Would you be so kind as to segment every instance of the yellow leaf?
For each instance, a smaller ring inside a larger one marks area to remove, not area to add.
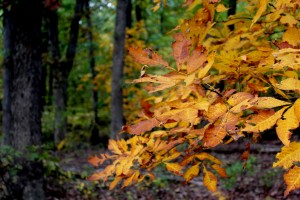
[[[183,176],[183,177],[186,181],[187,182],[188,182],[198,175],[199,173],[199,163],[198,163],[194,165],[187,170]]]
[[[299,122],[300,122],[300,98],[296,100],[294,104],[294,108],[295,114]]]
[[[57,146],[57,150],[61,150],[65,145],[66,141],[66,139],[63,139]]]
[[[121,177],[115,177],[115,179],[111,182],[109,186],[109,190],[111,190],[115,188],[116,186],[122,179]]]
[[[207,58],[207,62],[208,62],[205,67],[199,70],[198,74],[198,78],[201,79],[204,77],[205,77],[205,76],[211,68],[214,62],[215,54],[214,52],[210,54]]]
[[[289,44],[294,46],[298,46],[300,42],[300,32],[298,28],[294,27],[289,27],[285,32],[282,37],[282,41],[285,42],[285,41],[289,43]]]
[[[299,162],[300,158],[300,143],[298,142],[291,142],[288,147],[286,146],[284,146],[281,150],[281,152],[277,153],[276,157],[278,160],[277,162],[273,163],[273,167],[282,167],[285,169],[287,169],[291,167],[294,163],[295,162]]]
[[[270,82],[274,88],[275,92],[283,97],[283,98],[288,99],[289,99],[285,93],[277,88],[278,83],[277,82],[274,76],[271,76],[269,79]]]
[[[247,99],[248,99],[248,100],[253,98],[254,96],[252,94],[244,92],[239,92],[235,94],[232,95],[232,97],[231,95],[227,101],[228,104],[233,107],[234,106],[238,104]]]
[[[230,112],[238,114],[237,113],[243,112],[242,111],[250,108],[256,105],[258,100],[258,97],[255,97],[251,99],[246,99],[241,102],[230,109]]]
[[[250,132],[259,133],[271,128],[276,124],[277,120],[281,118],[283,113],[287,108],[288,107],[284,107],[278,111],[273,115],[262,115],[261,120],[259,121],[254,125],[252,124],[250,120],[246,125],[241,131]]]
[[[172,123],[167,123],[163,125],[166,129],[175,128],[173,127],[177,126],[178,122],[170,122]]]
[[[298,93],[300,90],[300,80],[293,78],[288,78],[284,80],[280,82],[281,83],[276,85],[277,87],[278,88],[282,90],[296,90]]]
[[[284,179],[287,186],[286,190],[285,190],[284,194],[285,198],[292,190],[299,189],[300,187],[300,167],[296,166],[295,166],[286,173],[284,175]]]
[[[292,133],[289,131],[295,129],[299,126],[299,122],[295,114],[295,110],[293,105],[291,108],[289,108],[285,113],[284,112],[283,119],[279,119],[277,122],[276,132],[279,138],[285,146],[288,146],[290,142],[290,138]]]
[[[273,108],[281,106],[288,105],[291,103],[280,100],[277,99],[272,97],[259,97],[258,100],[257,104],[255,106],[256,108],[261,109],[266,109]]]
[[[252,21],[251,28],[255,22],[256,23],[263,13],[264,12],[265,12],[267,7],[268,1],[269,0],[261,0],[259,1],[258,10],[255,15]]]
[[[284,24],[288,24],[289,26],[290,27],[291,27],[297,24],[298,22],[298,20],[297,20],[292,16],[288,14],[285,14],[285,15],[281,17],[280,22]]]
[[[203,170],[204,174],[203,183],[206,188],[211,191],[214,192],[217,190],[217,177],[211,172],[207,170],[205,166],[203,166]]]
[[[126,179],[123,184],[122,188],[126,187],[137,182],[138,180],[138,179],[140,172],[138,171],[136,171]]]
[[[122,154],[122,151],[120,150],[118,145],[116,141],[114,140],[109,140],[109,142],[108,149],[114,153],[120,155]]]
[[[215,164],[211,166],[219,175],[220,177],[227,178],[228,176],[225,169],[221,167],[219,166],[221,165]]]
[[[196,157],[200,160],[209,160],[216,164],[221,165],[222,163],[220,160],[213,156],[205,152],[201,152],[203,153],[196,154]]]
[[[218,4],[216,8],[216,11],[219,12],[224,12],[228,10],[230,8],[227,8],[223,5],[225,4]]]
[[[181,154],[181,152],[173,152],[170,156],[163,159],[163,162],[173,160],[180,156]]]
[[[165,162],[166,169],[171,172],[177,175],[182,175],[181,169],[182,171],[183,167],[184,166],[182,166],[177,163],[171,163]]]

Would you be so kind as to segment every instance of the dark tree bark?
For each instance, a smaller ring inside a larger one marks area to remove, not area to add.
[[[67,98],[68,78],[72,68],[76,52],[78,38],[79,30],[79,22],[83,14],[84,0],[76,0],[75,11],[71,24],[70,31],[69,41],[66,54],[66,59],[64,62],[58,63],[54,66],[53,71],[53,91],[54,97],[55,127],[54,136],[55,140],[55,144],[58,144],[64,139],[67,132],[67,119],[66,115],[67,103]],[[57,49],[59,48],[54,48]]]
[[[123,125],[123,94],[122,96],[123,71],[125,51],[126,26],[127,12],[127,8],[129,4],[129,0],[117,0],[117,10],[115,27],[114,38],[113,62],[112,71],[112,80],[111,103],[111,133],[110,138],[116,138],[117,133],[120,131]]]
[[[133,8],[132,4],[132,0],[129,0],[128,3],[127,9],[126,12],[127,13],[126,16],[126,26],[127,28],[131,28],[132,26],[132,12],[131,14],[132,10],[132,6]]]
[[[13,53],[13,18],[12,13],[7,10],[3,1],[3,52],[4,50],[3,59],[3,72],[2,70],[3,78],[3,99],[2,106],[3,114],[2,123],[3,125],[2,130],[4,134],[4,141],[3,139],[4,144],[11,145],[12,141],[11,126],[12,117],[11,108],[12,75],[13,63],[12,57]]]
[[[85,9],[85,14],[87,21],[87,29],[88,27],[87,36],[89,44],[89,59],[90,69],[92,76],[92,80],[95,80],[96,74],[97,76],[95,69],[95,62],[94,47],[95,45],[92,32],[92,24],[90,7],[89,3],[91,2],[88,0],[86,0]],[[94,115],[93,118],[92,126],[93,126],[91,135],[90,140],[90,141],[92,145],[96,145],[100,143],[101,142],[99,134],[99,127],[100,121],[98,115],[98,91],[93,89],[94,84],[92,84],[92,107]]]
[[[233,15],[236,13],[237,0],[229,0],[229,5],[228,16]],[[234,25],[229,25],[229,28],[232,32],[234,29]]]
[[[142,14],[142,10],[138,2],[140,1],[138,0],[137,0],[135,6],[136,21],[138,22],[142,20],[143,18]]]
[[[42,108],[41,89],[42,66],[41,53],[41,42],[42,0],[19,0],[17,1],[3,1],[3,25],[4,33],[3,37],[5,57],[3,68],[4,70],[3,76],[4,80],[4,104],[3,121],[9,123],[3,128],[5,137],[4,143],[8,145],[25,154],[28,147],[34,145],[39,146],[41,143],[41,112]],[[12,199],[44,199],[43,182],[43,172],[41,163],[27,160],[24,156],[16,161],[23,167],[17,174],[17,183],[12,183],[10,190]]]

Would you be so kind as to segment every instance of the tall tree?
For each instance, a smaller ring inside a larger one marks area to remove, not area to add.
[[[5,136],[4,144],[9,145],[16,150],[26,154],[29,146],[35,145],[39,146],[41,143],[41,110],[42,106],[41,91],[42,62],[41,57],[41,42],[42,0],[24,0],[12,1],[6,0],[2,2],[3,4],[3,29],[4,55],[3,72],[4,88],[3,131]],[[18,172],[17,181],[10,189],[12,193],[11,199],[44,199],[42,165],[38,162],[30,161],[23,157],[17,161],[23,168]]]
[[[113,59],[112,74],[112,79],[111,102],[111,138],[115,138],[117,133],[120,131],[123,124],[123,98],[122,89],[123,71],[125,51],[125,45],[127,17],[129,2],[129,0],[118,0],[117,3],[116,20],[115,24],[114,41]]]
[[[87,34],[89,45],[89,61],[90,69],[92,76],[92,80],[94,81],[97,75],[95,69],[95,58],[94,51],[95,45],[93,37],[92,26],[91,14],[90,5],[90,1],[86,0],[85,5],[85,14],[87,21],[87,25],[88,31],[87,29]],[[96,144],[100,143],[99,130],[98,126],[99,128],[100,121],[98,115],[98,91],[93,88],[95,87],[92,87],[92,99],[93,115],[94,113],[93,120],[93,126],[91,135],[90,140],[92,145],[96,145]]]
[[[65,137],[67,130],[67,119],[66,115],[67,105],[67,98],[68,78],[72,69],[76,52],[79,30],[79,23],[81,18],[83,14],[84,0],[76,0],[75,10],[74,15],[71,22],[69,38],[68,46],[67,48],[65,61],[61,62],[57,62],[53,68],[53,84],[54,104],[55,120],[55,124],[54,139],[56,144],[60,143]],[[57,24],[53,24],[57,27],[53,27],[53,38],[54,51],[57,51],[53,55],[59,58],[58,41],[58,37]]]

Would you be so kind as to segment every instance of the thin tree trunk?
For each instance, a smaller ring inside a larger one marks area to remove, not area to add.
[[[111,103],[111,133],[110,138],[116,138],[117,134],[121,129],[123,125],[123,94],[122,96],[123,71],[125,51],[126,24],[127,7],[130,1],[127,0],[117,0],[117,9],[115,29],[114,38],[113,62],[112,71],[112,80]]]
[[[89,45],[89,59],[90,69],[92,76],[92,81],[94,81],[96,77],[95,64],[94,47],[94,43],[92,31],[91,11],[90,10],[89,0],[86,0],[85,11],[87,22],[87,27],[88,29],[87,34]],[[92,145],[96,145],[100,143],[99,128],[100,120],[99,122],[98,113],[98,91],[94,89],[94,84],[92,84],[92,102],[93,116],[93,120],[92,124],[93,126],[90,141]]]
[[[137,0],[135,5],[135,9],[136,21],[138,22],[142,20],[143,18],[142,14],[142,10],[139,4],[139,0]]]
[[[4,78],[5,82],[4,87],[5,110],[3,117],[4,121],[10,119],[9,125],[4,128],[5,140],[5,144],[12,146],[16,150],[21,152],[25,155],[28,147],[34,145],[38,146],[41,145],[41,112],[42,108],[41,87],[42,66],[41,53],[41,41],[42,1],[38,0],[20,0],[15,2],[7,1],[3,1],[4,15],[3,21],[4,37],[4,46],[6,54],[5,58],[7,59],[4,64]],[[41,163],[37,161],[30,161],[23,157],[17,160],[17,164],[21,165],[22,169],[18,171],[16,183],[12,183],[13,187],[9,189],[13,192],[12,193],[11,199],[44,199],[43,182],[43,171]]]
[[[55,144],[59,144],[65,137],[67,132],[67,118],[66,114],[67,106],[67,98],[68,78],[72,68],[76,52],[78,36],[79,32],[79,22],[82,16],[83,12],[84,0],[76,0],[75,11],[71,24],[70,31],[70,36],[67,50],[66,55],[66,60],[55,67],[53,73],[53,85],[54,83],[53,89],[54,97],[55,127],[54,136],[55,134]]]
[[[3,139],[4,144],[11,145],[12,140],[11,127],[12,116],[11,109],[11,94],[12,78],[13,60],[12,62],[13,41],[12,37],[13,31],[13,25],[12,14],[6,9],[4,5],[3,6],[4,9],[3,14],[3,48],[4,52],[3,59],[3,69],[2,73],[3,77],[3,101],[2,106],[3,114],[2,123],[3,127],[2,130],[4,134],[4,141]]]
[[[233,15],[236,13],[237,0],[229,0],[229,5],[228,16]],[[234,29],[234,25],[229,25],[229,28],[232,32]]]

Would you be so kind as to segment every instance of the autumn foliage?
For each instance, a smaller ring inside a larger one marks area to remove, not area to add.
[[[142,105],[143,109],[136,121],[123,127],[123,131],[132,134],[131,138],[127,140],[110,140],[108,148],[112,154],[104,154],[91,158],[90,162],[96,167],[108,160],[112,161],[103,171],[94,174],[88,179],[108,181],[108,177],[115,177],[110,184],[110,189],[122,182],[123,187],[142,181],[147,176],[155,178],[150,171],[162,163],[168,171],[183,177],[186,183],[190,181],[196,176],[203,175],[203,182],[209,191],[216,191],[218,177],[227,177],[221,161],[206,151],[221,144],[227,144],[245,136],[252,137],[253,141],[257,141],[261,133],[269,129],[274,129],[284,146],[276,156],[277,160],[273,166],[285,168],[288,172],[283,176],[287,186],[285,194],[300,187],[300,169],[296,163],[300,161],[300,143],[295,141],[291,142],[290,138],[294,130],[299,127],[300,117],[300,83],[299,79],[300,57],[299,1],[287,0],[270,1],[266,0],[244,0],[245,8],[233,16],[229,16],[225,22],[215,21],[215,15],[228,10],[220,1],[203,0],[202,5],[192,18],[183,21],[173,32],[174,41],[172,46],[175,63],[166,62],[160,54],[150,49],[143,49],[135,47],[130,47],[129,52],[137,62],[142,65],[141,75],[133,83],[146,83],[144,88],[154,95],[144,101]],[[199,1],[191,1],[187,0],[184,5],[189,10],[195,9]],[[164,74],[152,74],[146,71],[151,67],[158,67]],[[234,24],[234,31],[228,28]],[[243,159],[247,159],[246,153]]]

